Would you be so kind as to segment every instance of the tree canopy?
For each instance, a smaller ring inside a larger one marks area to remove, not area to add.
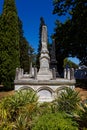
[[[5,90],[13,89],[14,85],[15,73],[17,67],[19,67],[23,68],[25,72],[29,72],[29,66],[31,61],[31,57],[29,57],[29,53],[30,55],[32,54],[34,50],[33,49],[30,45],[26,39],[23,34],[22,23],[22,22],[18,16],[16,7],[15,2],[15,0],[4,0],[3,10],[1,15],[0,16],[0,85],[1,83],[4,87],[4,91]]]
[[[81,64],[87,65],[87,16],[86,18],[87,10],[87,1],[85,0],[54,0],[53,3],[54,7],[53,14],[58,14],[56,15],[61,16],[65,15],[67,18],[65,22],[63,23],[57,19],[56,22],[55,32],[53,37],[56,39],[56,45],[57,51],[56,49],[57,60],[61,61],[60,59],[62,58],[62,60],[65,58],[70,56],[79,58],[79,59],[81,62]]]
[[[19,57],[19,36],[18,21],[18,17],[16,9],[15,2],[14,0],[5,0],[4,3],[2,16],[1,14],[0,30],[1,28],[0,33],[0,45],[1,43],[0,50],[1,48],[0,53],[1,53],[0,56],[1,63],[0,64],[0,75],[1,79],[0,83],[4,85],[4,86],[8,86],[10,88],[13,83],[13,82],[15,75],[15,71],[16,67],[19,67],[20,66]]]

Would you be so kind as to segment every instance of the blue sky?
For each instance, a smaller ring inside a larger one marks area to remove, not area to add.
[[[57,15],[53,15],[52,13],[53,9],[52,0],[16,0],[16,4],[18,15],[22,21],[23,25],[24,35],[29,43],[30,43],[35,50],[36,52],[37,50],[38,44],[39,38],[38,40],[39,34],[39,29],[40,21],[40,17],[43,17],[48,29],[48,33],[49,41],[52,42],[50,38],[51,35],[54,31],[55,25],[55,21],[58,17]],[[0,13],[1,13],[4,0],[0,0]],[[60,20],[63,21],[65,20],[65,17],[61,17]],[[80,62],[76,59],[74,59],[74,62],[78,63]],[[73,62],[73,59],[72,60]]]

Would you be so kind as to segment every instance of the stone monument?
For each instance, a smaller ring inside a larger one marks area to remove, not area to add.
[[[37,79],[41,80],[45,79],[43,80],[48,80],[52,79],[52,73],[49,68],[49,64],[50,60],[49,53],[47,47],[47,28],[44,24],[44,26],[42,26],[42,34],[41,41],[42,45],[40,59],[40,67],[37,77]]]
[[[47,48],[47,28],[48,27],[44,26],[42,28],[42,37],[41,39],[42,45],[40,59],[40,68],[38,74],[37,72],[37,68],[34,67],[32,70],[32,64],[31,67],[29,75],[28,73],[24,73],[23,69],[19,68],[16,69],[16,74],[14,82],[15,91],[31,89],[36,92],[39,97],[38,101],[41,102],[49,102],[53,101],[58,94],[66,87],[70,87],[70,88],[74,89],[75,85],[75,83],[73,68],[72,71],[70,69],[66,70],[64,70],[64,78],[56,77],[56,72],[55,68],[54,68],[50,70],[49,63],[50,61],[49,52]]]

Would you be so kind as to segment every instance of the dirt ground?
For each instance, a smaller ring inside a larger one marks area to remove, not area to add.
[[[8,92],[0,92],[0,99],[2,99],[4,97],[14,94],[14,91],[10,91]]]
[[[83,100],[87,99],[87,89],[83,89],[79,87],[76,87],[75,90],[80,93],[78,94],[80,95],[82,100]],[[1,99],[6,96],[14,94],[14,91],[10,91],[8,92],[0,92],[0,99]]]
[[[75,90],[80,93],[78,94],[80,95],[82,100],[83,100],[87,99],[87,89],[83,89],[79,87],[76,87]]]

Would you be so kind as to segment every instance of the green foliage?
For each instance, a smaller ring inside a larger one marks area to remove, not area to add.
[[[7,122],[3,122],[0,126],[0,130],[13,130],[13,128],[14,124],[12,123]]]
[[[87,128],[83,128],[82,130],[87,130]]]
[[[74,68],[74,69],[78,68],[78,65],[71,61],[66,58],[64,60],[64,66],[63,64],[64,69],[68,64],[70,68]]]
[[[26,91],[21,91],[17,92],[12,96],[7,97],[1,100],[0,104],[1,118],[3,120],[11,121],[15,121],[18,116],[23,112],[27,112],[28,109],[28,113],[30,113],[37,107],[34,105],[37,105],[37,99],[38,99],[35,92],[28,90]]]
[[[87,108],[86,103],[81,106],[80,109],[80,113],[78,108],[77,105],[79,102],[79,100],[78,93],[77,93],[71,89],[68,89],[67,87],[66,91],[61,92],[61,94],[54,102],[48,103],[46,102],[38,104],[37,102],[38,98],[35,92],[31,90],[22,90],[18,92],[15,92],[15,94],[2,99],[0,102],[0,129],[7,130],[13,130],[11,129],[18,130],[42,130],[59,130],[57,129],[64,130],[78,130],[78,126],[76,122],[73,120],[75,120],[79,123],[79,127],[83,129],[83,125],[86,129],[86,122]],[[74,113],[72,117],[72,112],[76,112],[75,110],[79,111],[77,113],[79,116],[74,116]],[[65,114],[68,113],[70,114]],[[78,121],[77,118],[77,117],[78,117]],[[64,111],[66,112],[63,112]]]
[[[3,12],[1,16],[0,29],[0,79],[1,77],[0,82],[0,84],[3,84],[6,90],[7,89],[12,89],[12,87],[15,75],[15,70],[17,66],[18,68],[20,64],[19,61],[19,37],[18,22],[18,18],[16,9],[15,2],[14,0],[5,0],[4,3]]]
[[[75,91],[70,88],[65,88],[64,91],[61,92],[59,96],[55,99],[54,103],[55,105],[55,110],[56,108],[58,112],[58,110],[62,111],[66,111],[64,112],[69,113],[71,114],[73,111],[77,110],[77,107],[80,101],[80,96],[79,98],[78,92]]]
[[[87,129],[87,99],[82,105],[81,103],[82,107],[81,105],[82,109],[79,111],[81,111],[79,115],[80,116],[80,120],[79,125],[81,127],[85,129],[83,130]]]
[[[15,126],[15,130],[28,130],[29,126],[28,117],[22,114],[21,115],[20,114],[16,120]]]
[[[38,114],[41,116],[47,113],[52,113],[51,104],[52,103],[45,102],[43,104],[42,102],[39,106],[39,110]]]
[[[57,113],[53,114],[46,114],[40,117],[35,124],[35,125],[32,130],[78,130],[78,128],[76,122],[72,121],[72,119],[68,118],[67,117],[65,113]]]
[[[65,23],[61,23],[57,18],[56,23],[55,31],[54,36],[54,37],[56,40],[56,53],[58,62],[62,64],[60,65],[63,65],[60,61],[67,57],[71,57],[69,56],[75,57],[75,56],[80,59],[81,63],[87,65],[87,33],[87,20],[86,16],[87,12],[87,2],[85,1],[79,0],[53,0],[54,9],[53,13],[56,14],[58,14],[58,16],[63,16],[64,14],[66,18],[66,22]],[[58,67],[61,68],[61,66]],[[70,18],[67,18],[68,17]]]

